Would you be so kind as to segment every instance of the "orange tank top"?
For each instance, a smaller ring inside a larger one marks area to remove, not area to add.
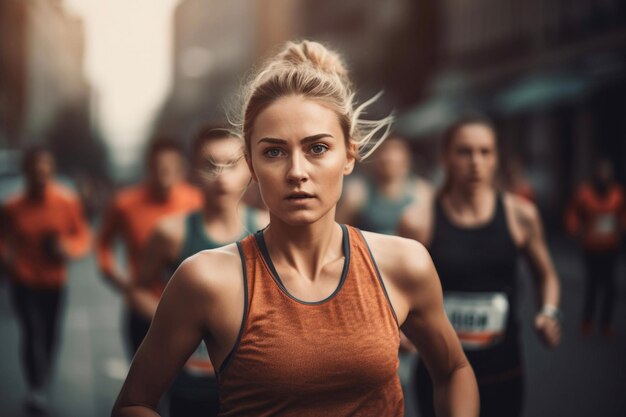
[[[360,232],[355,228],[342,226],[345,261],[342,275],[337,288],[330,296],[320,302],[304,302],[292,296],[282,284],[270,258],[261,231],[237,243],[242,259],[246,299],[244,317],[238,341],[230,354],[219,369],[220,417],[245,416],[316,416],[376,416],[403,417],[403,396],[397,373],[399,338],[398,323],[368,246]]]

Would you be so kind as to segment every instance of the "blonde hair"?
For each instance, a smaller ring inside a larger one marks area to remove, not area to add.
[[[379,98],[380,93],[359,105],[355,104],[355,93],[345,65],[340,55],[319,43],[305,40],[297,43],[288,42],[278,54],[263,65],[261,70],[252,77],[245,87],[241,98],[243,103],[238,120],[233,123],[245,143],[245,149],[249,154],[251,134],[255,120],[262,111],[279,98],[290,95],[294,95],[321,101],[330,106],[337,113],[349,153],[360,161],[372,154],[388,135],[393,121],[393,115],[377,120],[361,120],[366,108]]]

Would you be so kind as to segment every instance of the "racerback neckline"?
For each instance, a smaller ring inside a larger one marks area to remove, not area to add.
[[[343,238],[342,239],[342,244],[344,255],[344,263],[341,276],[338,285],[332,293],[326,297],[317,301],[308,301],[302,300],[290,293],[283,283],[271,259],[263,234],[264,229],[256,232],[254,236],[260,251],[274,281],[282,292],[291,299],[300,304],[312,306],[325,304],[330,301],[338,295],[345,281],[347,274],[350,261],[350,240],[348,231],[345,225],[341,224]]]

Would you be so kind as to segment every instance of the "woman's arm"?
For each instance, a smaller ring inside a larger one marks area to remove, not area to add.
[[[431,376],[434,389],[434,403],[436,412],[439,417],[477,417],[479,413],[479,400],[477,384],[472,368],[466,358],[456,334],[445,313],[440,281],[430,256],[424,246],[414,241],[406,241],[403,249],[405,262],[403,283],[400,288],[408,304],[408,314],[402,326],[402,330],[415,345]]]
[[[114,200],[103,216],[102,222],[96,243],[96,252],[99,269],[108,282],[113,285],[116,289],[124,291],[130,282],[129,276],[123,272],[115,257],[113,248],[115,239],[120,235],[122,222],[121,217],[121,213],[116,200]]]
[[[522,250],[530,265],[535,278],[538,302],[541,307],[535,318],[535,328],[543,342],[550,347],[557,347],[560,343],[561,337],[560,314],[559,310],[560,300],[560,282],[552,261],[545,241],[542,222],[536,207],[530,203],[516,198],[514,202],[515,216],[516,220],[524,232],[524,239]]]
[[[138,270],[138,279],[136,283],[130,285],[126,294],[129,304],[140,314],[150,320],[154,317],[159,300],[154,288],[162,285],[163,276],[167,273],[167,267],[173,263],[180,250],[184,231],[184,217],[179,216],[161,221],[150,237],[141,257]]]
[[[134,358],[128,375],[112,411],[112,417],[129,417],[158,416],[155,409],[162,395],[185,362],[201,341],[206,330],[207,305],[212,305],[214,296],[209,280],[203,278],[197,260],[192,259],[180,265],[163,294],[150,328]]]

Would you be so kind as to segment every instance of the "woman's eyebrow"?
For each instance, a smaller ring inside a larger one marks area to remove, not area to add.
[[[334,137],[328,133],[321,133],[314,135],[305,137],[299,142],[306,143],[316,141],[322,138],[329,137]],[[263,142],[277,144],[283,144],[287,143],[287,140],[279,138],[267,137],[263,137],[256,143],[261,143]]]
[[[313,142],[326,137],[334,137],[330,134],[326,133],[321,133],[316,135],[308,136],[306,137],[301,140],[301,143],[306,143]]]
[[[283,139],[268,137],[264,137],[257,141],[257,143],[260,143],[264,142],[278,144],[283,144],[287,143],[287,141]]]

